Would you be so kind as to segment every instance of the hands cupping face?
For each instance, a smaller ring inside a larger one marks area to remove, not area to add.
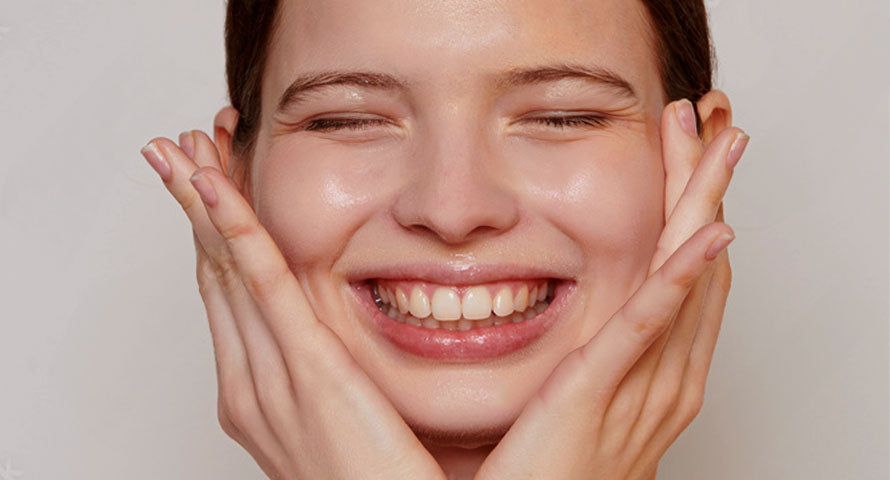
[[[661,456],[700,411],[704,396],[705,384],[729,289],[731,274],[726,248],[735,235],[722,219],[722,199],[748,138],[740,129],[719,124],[721,118],[707,126],[718,134],[705,147],[697,135],[691,103],[683,100],[669,104],[663,112],[661,125],[666,178],[665,225],[650,266],[650,276],[588,343],[573,351],[557,367],[483,465],[475,478],[653,479]],[[722,92],[710,93],[726,102]]]
[[[246,448],[270,478],[441,478],[444,474],[379,389],[356,364],[338,337],[316,318],[300,286],[274,242],[239,191],[223,173],[217,148],[207,135],[197,130],[181,135],[181,147],[166,138],[153,139],[142,152],[192,222],[197,258],[198,287],[207,311],[216,356],[219,391],[219,421],[226,433]]]
[[[680,100],[665,107],[661,123],[665,172],[665,225],[650,266],[649,278],[590,342],[565,357],[483,465],[476,478],[650,478],[667,448],[698,413],[704,397],[704,386],[729,289],[730,269],[725,247],[733,238],[732,230],[722,222],[722,198],[748,137],[738,129],[710,121],[707,149],[697,135],[691,103]],[[238,189],[223,172],[227,151],[222,156],[213,141],[201,131],[182,134],[179,146],[165,137],[152,140],[142,151],[193,225],[199,290],[206,307],[215,350],[219,388],[219,420],[226,433],[246,448],[271,478],[444,478],[444,474],[385,396],[355,362],[340,339],[317,318],[283,256]]]

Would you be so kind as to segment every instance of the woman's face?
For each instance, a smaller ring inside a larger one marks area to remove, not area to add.
[[[663,223],[663,170],[658,123],[664,104],[646,13],[641,2],[616,0],[506,1],[327,0],[282,2],[262,84],[262,120],[246,192],[259,217],[279,245],[319,316],[342,340],[355,358],[424,442],[463,444],[497,441],[556,365],[572,350],[587,342],[643,281]],[[515,304],[524,284],[531,288],[546,281],[555,286],[551,307],[523,323],[478,323],[440,323],[438,330],[395,321],[374,305],[374,286],[403,289],[411,312],[424,309],[420,293],[410,305],[413,289],[424,293],[444,319],[453,308],[485,308],[485,290],[505,313],[507,294]]]

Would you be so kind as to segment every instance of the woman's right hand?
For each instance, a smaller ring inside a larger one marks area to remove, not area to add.
[[[338,336],[317,318],[292,271],[245,198],[223,172],[216,144],[205,134],[196,130],[180,136],[181,148],[165,137],[153,138],[142,152],[192,222],[197,258],[197,281],[206,308],[215,352],[219,385],[218,414],[222,429],[252,455],[266,474],[273,479],[329,479],[342,478],[429,479],[446,478],[442,470],[380,390],[355,361]]]

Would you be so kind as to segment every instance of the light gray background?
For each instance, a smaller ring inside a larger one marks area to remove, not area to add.
[[[194,278],[194,254],[189,223],[138,151],[154,135],[173,137],[186,128],[210,129],[214,112],[225,103],[222,32],[224,9],[221,1],[32,1],[0,3],[0,321],[0,479],[238,479],[263,478],[251,458],[222,432],[216,421],[216,383],[209,332]],[[888,138],[890,14],[886,1],[722,0],[709,2],[719,63],[717,84],[733,101],[736,122],[753,136],[725,201],[727,219],[738,235],[730,249],[735,279],[713,365],[704,410],[663,459],[658,479],[888,479],[888,219]]]

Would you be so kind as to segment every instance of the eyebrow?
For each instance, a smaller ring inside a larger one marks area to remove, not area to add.
[[[405,89],[408,85],[392,76],[384,73],[357,71],[327,71],[302,75],[295,80],[291,84],[284,92],[279,100],[277,110],[280,112],[303,101],[309,92],[333,85],[349,85],[382,90],[392,90]]]
[[[588,66],[564,63],[530,68],[515,68],[495,75],[495,84],[500,88],[506,88],[531,85],[570,78],[612,88],[624,96],[637,99],[636,92],[631,84],[617,73],[601,66]],[[407,89],[409,84],[389,74],[369,71],[324,71],[301,75],[290,84],[279,99],[277,111],[281,112],[304,101],[310,92],[329,86],[346,85],[379,90],[394,91]]]

